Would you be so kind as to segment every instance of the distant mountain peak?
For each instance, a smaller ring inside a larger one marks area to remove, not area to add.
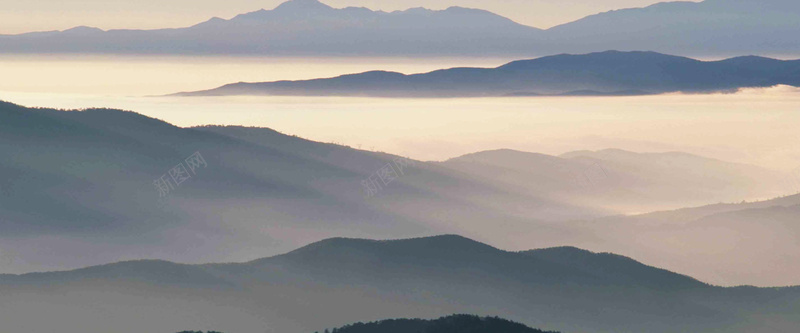
[[[85,26],[78,26],[63,31],[61,32],[68,33],[85,33],[100,32],[104,32],[104,30],[95,27]]]
[[[392,12],[395,13],[415,13],[413,12],[426,13],[433,12],[433,11],[424,7],[412,7],[405,10],[397,10]]]
[[[602,254],[591,251],[572,246],[560,246],[556,247],[526,250],[524,251],[520,251],[517,253],[528,255],[548,255],[571,256],[578,256],[587,257],[596,256]]]
[[[324,10],[329,10],[333,8],[317,0],[291,0],[281,4],[274,9],[274,11],[283,12],[281,11],[296,12],[306,12]]]
[[[454,161],[454,162],[463,161],[483,161],[492,163],[494,161],[505,158],[532,158],[547,160],[557,160],[559,157],[533,152],[529,152],[504,148],[500,149],[481,151],[460,156],[449,159],[447,162]]]
[[[536,333],[558,333],[550,331],[546,332],[538,329],[531,328],[523,324],[496,317],[481,317],[474,315],[458,314],[448,316],[430,320],[416,319],[392,319],[366,323],[359,323],[352,325],[348,325],[335,330],[344,333],[387,332],[428,332],[432,333],[455,332],[472,332],[476,333],[491,332]]]
[[[428,256],[446,256],[455,254],[459,256],[480,253],[496,253],[502,251],[489,245],[458,235],[440,235],[438,236],[388,240],[377,240],[353,238],[332,238],[319,241],[300,248],[279,257],[285,257],[309,259],[317,261],[333,260],[348,261],[367,253],[369,257],[379,257],[390,258],[411,256],[413,257],[424,254]],[[270,260],[270,258],[266,258],[255,261]]]
[[[382,240],[376,240],[356,238],[345,238],[341,237],[325,239],[308,245],[295,251],[300,251],[304,249],[313,249],[323,247],[331,247],[346,246],[362,244],[398,244],[431,245],[449,245],[453,246],[464,245],[472,245],[489,246],[479,242],[459,235],[451,234],[404,239]]]
[[[453,6],[446,8],[443,12],[457,13],[461,13],[480,14],[493,16],[500,17],[511,20],[507,18],[499,15],[490,11],[482,9],[465,7],[459,6]]]

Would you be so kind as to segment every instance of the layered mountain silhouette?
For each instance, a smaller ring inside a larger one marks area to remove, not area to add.
[[[285,251],[307,242],[333,236],[374,237],[404,237],[478,229],[486,221],[501,221],[509,227],[527,228],[541,221],[574,219],[611,214],[609,210],[578,206],[544,197],[532,197],[473,180],[438,165],[402,159],[398,156],[309,141],[260,128],[224,127],[181,128],[131,112],[103,109],[72,111],[26,108],[8,103],[0,103],[0,153],[14,157],[0,160],[2,199],[0,226],[3,252],[21,258],[3,266],[29,270],[25,263],[41,262],[45,256],[62,268],[80,266],[122,258],[155,257],[192,262],[226,260],[218,250],[220,246],[238,248],[234,251]],[[168,173],[198,151],[208,163],[177,187]],[[172,189],[162,198],[154,183],[165,176],[171,182]],[[194,246],[193,233],[209,236],[201,246]],[[47,244],[49,251],[29,247],[36,238]],[[74,256],[74,252],[95,252],[97,257]],[[392,171],[383,178],[377,176],[380,170]],[[195,247],[191,254],[179,249],[189,246]],[[373,194],[362,183],[369,180]],[[118,239],[108,245],[101,239]]]
[[[156,258],[185,262],[227,261],[286,251],[305,243],[336,236],[379,238],[409,237],[452,232],[498,244],[589,245],[596,249],[611,244],[631,244],[617,252],[632,256],[642,252],[639,243],[619,240],[626,231],[621,223],[604,234],[577,222],[623,213],[696,206],[714,202],[740,202],[742,198],[775,196],[785,182],[774,172],[755,167],[729,163],[679,153],[639,154],[621,151],[577,152],[560,157],[502,150],[472,154],[444,162],[396,161],[397,156],[311,141],[263,128],[208,126],[185,129],[131,112],[103,109],[72,111],[27,108],[9,103],[0,103],[0,154],[14,157],[0,160],[0,200],[0,249],[6,272],[75,268],[123,259]],[[162,198],[153,183],[197,151],[208,163]],[[760,210],[748,216],[749,222],[767,225],[794,218],[798,212],[788,209],[774,214]],[[388,165],[397,174],[384,183],[376,174]],[[751,275],[738,281],[768,282],[776,277],[766,273],[760,278]],[[373,179],[380,187],[370,196],[362,182]],[[681,256],[675,249],[659,253],[660,261]],[[724,269],[743,271],[741,261],[726,261]],[[693,274],[709,273],[705,267],[684,270]],[[772,257],[780,257],[791,248],[782,247]],[[680,262],[659,261],[666,268]],[[770,236],[760,232],[758,241],[765,241]],[[670,218],[668,223],[681,224],[685,221]],[[796,265],[786,264],[780,269],[793,269]]]
[[[740,57],[717,61],[701,61],[689,58],[649,52],[630,52],[608,51],[579,55],[569,55],[565,54],[512,62],[496,68],[453,68],[419,74],[407,75],[394,72],[374,71],[322,79],[231,84],[210,90],[177,94],[181,96],[264,95],[405,97],[469,97],[492,96],[568,95],[635,95],[674,92],[709,92],[732,91],[748,87],[768,87],[778,85],[800,86],[800,60],[787,61],[758,57]]]
[[[764,286],[773,284],[784,285],[798,284],[796,277],[800,269],[800,248],[795,240],[800,236],[800,194],[765,201],[743,202],[731,198],[722,201],[739,203],[710,205],[631,216],[616,216],[581,222],[571,222],[571,226],[586,233],[569,237],[565,242],[603,251],[622,253],[661,266],[688,272],[704,280],[727,285],[743,281]],[[480,152],[442,162],[449,168],[489,182],[507,184],[522,193],[548,193],[548,197],[564,197],[577,204],[611,207],[630,212],[647,211],[636,203],[647,197],[666,204],[674,198],[698,202],[712,193],[746,194],[738,191],[748,188],[754,190],[768,183],[788,185],[773,187],[773,192],[796,193],[797,189],[791,179],[750,166],[729,163],[682,153],[641,154],[612,149],[599,151],[579,151],[565,154],[558,157],[507,150]],[[674,249],[682,249],[678,255]],[[680,173],[681,179],[673,178]]]
[[[0,289],[4,296],[0,301],[0,317],[5,328],[11,330],[22,327],[33,331],[98,332],[113,327],[115,332],[178,331],[183,327],[207,327],[227,331],[315,331],[371,318],[404,317],[429,317],[451,313],[493,314],[547,330],[605,332],[664,332],[687,331],[718,332],[747,332],[767,326],[776,332],[790,332],[799,322],[800,288],[721,288],[708,285],[689,277],[645,265],[621,256],[594,253],[574,248],[557,248],[518,252],[508,252],[463,237],[451,235],[423,238],[387,241],[337,238],[314,243],[286,254],[239,264],[184,265],[158,261],[126,262],[71,271],[20,275],[0,275]],[[61,320],[70,316],[81,320]]]
[[[513,53],[523,53],[532,46],[518,44],[541,30],[518,24],[508,19],[483,10],[454,7],[437,11],[420,8],[391,12],[385,12],[353,7],[336,9],[315,0],[290,0],[271,10],[263,10],[239,15],[229,20],[217,18],[187,28],[154,30],[120,30],[100,31],[96,29],[78,28],[60,32],[46,32],[0,37],[0,52],[69,53],[208,54],[322,55],[413,55],[458,54],[495,55],[498,49],[514,49]]]
[[[736,204],[719,204],[631,216],[608,217],[576,224],[575,228],[582,228],[603,240],[601,246],[597,241],[587,240],[583,245],[591,248],[635,255],[637,259],[683,271],[696,272],[695,276],[707,281],[730,284],[734,281],[746,281],[763,286],[771,284],[788,285],[797,284],[796,276],[800,270],[800,248],[795,241],[800,234],[800,195],[792,195],[771,200]],[[673,248],[684,248],[682,255],[669,255]],[[771,271],[768,283],[765,273]]]
[[[732,202],[741,198],[776,197],[794,189],[784,185],[787,175],[748,165],[731,163],[679,152],[653,153],[636,153],[615,149],[596,151],[578,151],[554,156],[503,149],[473,153],[444,161],[442,165],[479,179],[514,187],[516,191],[543,194],[549,197],[568,197],[570,201],[589,206],[612,207],[619,211],[632,212],[651,211],[660,209],[652,205],[645,207],[640,205],[645,202],[658,202],[666,206],[694,206],[707,204],[707,197],[718,197],[724,202]]]
[[[625,9],[601,13],[545,30],[522,25],[487,11],[457,7],[437,11],[420,8],[392,12],[374,11],[364,8],[333,8],[315,0],[291,0],[272,10],[263,10],[239,15],[229,20],[217,18],[186,28],[151,30],[117,30],[103,31],[96,28],[80,27],[63,31],[42,32],[0,37],[0,53],[110,53],[135,54],[245,54],[305,56],[314,55],[430,56],[435,55],[470,56],[500,55],[505,56],[530,56],[567,52],[580,53],[611,49],[632,50],[649,50],[668,53],[702,56],[729,56],[748,53],[786,55],[797,54],[799,50],[795,32],[800,28],[797,18],[800,9],[795,0],[708,0],[701,2],[665,2],[642,8]]]

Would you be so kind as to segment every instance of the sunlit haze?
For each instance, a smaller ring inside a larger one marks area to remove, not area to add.
[[[325,142],[335,142],[363,149],[386,151],[425,160],[441,160],[480,150],[507,148],[558,155],[572,150],[615,148],[646,152],[683,151],[721,159],[783,170],[795,169],[800,156],[799,135],[794,125],[799,121],[800,92],[795,88],[748,89],[736,94],[673,94],[661,96],[622,97],[558,97],[459,99],[407,99],[308,97],[244,97],[188,98],[142,97],[195,89],[207,89],[232,81],[259,81],[321,77],[379,68],[411,73],[427,71],[441,66],[443,62],[460,65],[495,66],[504,62],[498,59],[470,60],[448,59],[400,62],[378,59],[356,63],[307,59],[294,60],[254,59],[238,62],[225,58],[214,61],[171,59],[114,62],[89,59],[58,62],[46,57],[44,61],[21,60],[2,62],[3,70],[13,72],[21,81],[0,83],[0,98],[31,106],[66,108],[111,107],[132,110],[182,126],[219,124],[269,127],[285,133]]]
[[[800,325],[800,18],[799,0],[396,0],[5,0],[0,7],[0,333],[451,333],[676,333],[795,333]]]

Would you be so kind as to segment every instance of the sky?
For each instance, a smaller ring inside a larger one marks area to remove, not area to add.
[[[106,29],[117,29],[121,28],[142,29],[184,27],[204,21],[212,17],[230,18],[238,14],[263,9],[272,9],[284,0],[139,0],[135,1],[125,0],[0,0],[0,34],[13,34],[36,31],[62,30],[77,26],[91,26]],[[452,6],[458,6],[485,9],[510,18],[520,23],[540,28],[546,28],[597,13],[616,9],[647,6],[662,1],[651,0],[436,0],[321,0],[336,8],[352,6],[388,11],[419,7],[442,9]]]

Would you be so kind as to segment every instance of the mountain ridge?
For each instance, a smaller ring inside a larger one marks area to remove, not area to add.
[[[183,128],[130,112],[98,109],[81,112],[66,112],[50,109],[32,109],[0,102],[0,153],[16,156],[15,160],[0,160],[0,170],[9,177],[0,179],[0,216],[0,250],[18,254],[20,259],[8,263],[8,272],[81,267],[122,259],[155,258],[192,263],[255,259],[262,253],[285,253],[311,241],[336,236],[363,238],[403,238],[434,234],[456,234],[513,247],[535,244],[544,247],[568,244],[627,255],[721,284],[748,283],[765,285],[777,277],[761,278],[749,276],[724,281],[709,268],[675,266],[675,250],[667,250],[658,257],[640,257],[641,245],[618,249],[608,246],[629,243],[608,235],[609,230],[620,230],[617,236],[626,234],[624,222],[613,222],[600,232],[604,216],[705,205],[711,202],[741,202],[743,198],[771,197],[767,184],[785,184],[772,173],[704,159],[697,161],[678,156],[586,157],[571,159],[519,152],[520,158],[475,155],[467,159],[438,162],[407,161],[401,176],[372,197],[366,197],[361,182],[402,157],[307,140],[262,128],[211,126]],[[199,151],[209,164],[177,189],[162,199],[152,183],[189,156]],[[761,218],[761,224],[788,228],[780,237],[792,236],[792,225],[784,223],[798,212],[791,210],[767,210],[732,216],[739,230],[752,230],[753,221]],[[665,214],[662,225],[682,225],[685,219],[675,215],[702,216],[706,213]],[[732,272],[743,274],[736,260],[728,259],[719,263]],[[47,244],[49,251],[29,247],[26,238]],[[59,265],[35,266],[44,258],[58,258]],[[90,260],[70,253],[98,251]],[[643,235],[666,227],[646,225]],[[709,211],[739,210],[745,206],[734,205]],[[787,262],[773,269],[790,270],[796,265]],[[171,241],[162,232],[183,235]],[[190,235],[209,237],[199,244]],[[311,229],[317,231],[311,236],[298,232]],[[107,243],[108,237],[126,241]],[[707,222],[719,228],[720,220]],[[729,228],[725,235],[735,235],[735,230]],[[187,247],[194,249],[190,257],[185,251]],[[776,281],[796,282],[789,277]],[[759,237],[769,236],[760,230]]]
[[[0,36],[0,51],[12,53],[180,54],[261,55],[296,56],[318,55],[375,56],[529,56],[568,52],[583,53],[607,49],[637,50],[642,49],[671,53],[718,57],[756,51],[763,54],[790,55],[800,52],[790,33],[800,28],[795,18],[800,12],[800,6],[790,1],[772,1],[754,6],[744,1],[727,0],[719,1],[706,0],[702,2],[669,2],[656,4],[643,8],[632,8],[610,11],[589,16],[544,30],[515,22],[508,18],[483,10],[453,6],[443,10],[416,8],[387,12],[358,7],[334,8],[317,1],[288,1],[271,10],[264,9],[238,15],[231,19],[212,18],[189,27],[148,30],[117,29],[105,31],[83,31],[79,33],[56,31]]]
[[[737,200],[742,197],[770,197],[785,194],[784,174],[752,165],[733,163],[691,154],[670,152],[637,153],[616,149],[609,149],[598,151],[575,151],[556,156],[506,149],[500,149],[473,153],[449,159],[439,164],[477,178],[507,184],[520,191],[545,193],[549,196],[566,195],[571,201],[590,205],[594,204],[616,207],[622,211],[656,211],[664,209],[637,207],[637,202],[646,197],[656,198],[660,202],[668,202],[679,196],[683,202],[682,207],[701,205],[709,203],[703,199],[714,193],[721,194],[721,198],[732,194],[729,184],[734,183],[746,190],[721,201]],[[715,174],[728,180],[724,182],[716,182],[707,174]],[[686,175],[679,178],[674,178],[675,173]],[[749,196],[745,192],[761,194]]]
[[[58,278],[66,278],[70,281],[80,274],[92,279],[124,278],[119,271],[136,275],[147,272],[155,267],[162,271],[176,272],[181,276],[196,276],[206,268],[232,266],[257,266],[275,261],[292,260],[303,260],[310,257],[316,260],[330,260],[330,258],[319,256],[334,253],[345,254],[355,249],[364,249],[364,245],[373,252],[377,249],[378,253],[390,256],[404,256],[419,252],[438,251],[442,253],[473,256],[482,253],[490,255],[521,255],[533,258],[546,258],[550,261],[567,260],[570,256],[549,255],[555,252],[561,254],[565,252],[579,255],[581,261],[575,263],[576,267],[581,264],[598,259],[608,263],[609,259],[618,260],[635,265],[643,269],[653,269],[673,275],[687,278],[697,282],[696,286],[707,285],[687,276],[643,264],[630,258],[609,253],[599,253],[568,246],[535,249],[515,252],[506,251],[456,234],[400,239],[377,240],[361,238],[334,237],[314,242],[284,254],[238,263],[183,264],[159,259],[150,259],[130,260],[70,270],[26,273],[22,274],[0,274],[0,280],[18,280],[29,279],[52,282],[56,282]],[[341,263],[348,259],[344,257],[337,257]],[[417,255],[412,257],[421,259]]]
[[[800,79],[791,73],[800,73],[800,60],[781,60],[758,57],[739,57],[716,61],[704,61],[647,51],[605,51],[578,55],[564,54],[511,62],[495,68],[452,68],[411,75],[387,71],[374,71],[308,80],[234,83],[208,90],[178,93],[172,96],[216,96],[239,95],[404,97],[487,97],[539,95],[577,95],[596,94],[617,95],[626,91],[633,95],[683,92],[688,93],[709,93],[735,91],[742,88],[769,87],[780,85],[800,86]]]
[[[44,273],[14,276],[0,274],[0,291],[5,296],[0,303],[0,317],[7,328],[26,324],[39,330],[57,324],[64,333],[95,331],[120,323],[118,315],[98,314],[92,304],[101,300],[103,308],[126,313],[144,304],[148,305],[148,320],[132,326],[119,326],[116,332],[127,333],[163,326],[179,328],[204,323],[230,331],[253,331],[267,321],[272,329],[308,331],[338,323],[352,323],[364,318],[415,317],[454,313],[492,313],[524,323],[546,323],[545,328],[562,331],[628,332],[675,332],[676,326],[683,331],[726,332],[746,332],[765,323],[757,315],[762,314],[781,321],[775,332],[783,332],[800,319],[793,310],[800,305],[800,288],[715,287],[682,275],[643,264],[625,257],[565,247],[519,252],[504,251],[460,236],[438,236],[384,241],[335,238],[309,244],[304,250],[246,263],[187,265],[158,261],[136,261],[93,267],[65,273]],[[34,307],[46,312],[63,311],[65,306],[71,307],[69,313],[90,320],[79,323],[47,320],[31,321],[24,311]],[[313,319],[297,320],[296,309],[305,309],[303,315],[314,314]],[[234,314],[240,312],[259,314],[252,318],[242,318]],[[181,309],[187,308],[203,317],[187,316]],[[634,311],[648,314],[642,320],[630,315]],[[591,309],[604,308],[600,321]],[[236,311],[219,311],[230,307]]]

